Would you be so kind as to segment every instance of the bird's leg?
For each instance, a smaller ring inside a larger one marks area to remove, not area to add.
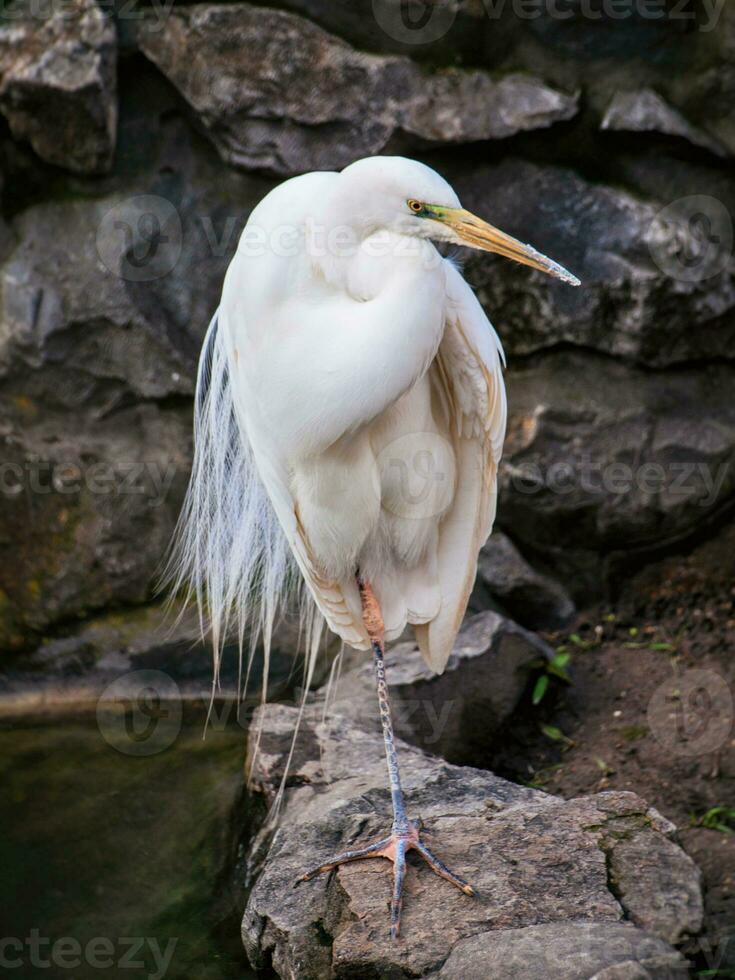
[[[420,854],[435,873],[448,880],[467,895],[474,895],[473,887],[452,872],[420,841],[420,822],[409,820],[406,813],[395,746],[384,660],[384,626],[379,604],[369,582],[357,576],[362,603],[363,619],[373,650],[379,708],[388,769],[393,811],[393,823],[390,836],[368,846],[343,853],[307,872],[300,880],[308,880],[320,873],[331,870],[341,864],[366,858],[385,857],[392,861],[394,866],[394,885],[391,906],[391,937],[399,936],[402,904],[402,893],[406,864],[405,855],[412,847]]]
[[[384,741],[394,817],[392,829],[392,835],[406,834],[411,827],[406,814],[395,745],[389,697],[386,679],[384,657],[384,625],[378,600],[369,584],[362,579],[358,579],[364,622],[372,647],[376,680],[378,703]]]

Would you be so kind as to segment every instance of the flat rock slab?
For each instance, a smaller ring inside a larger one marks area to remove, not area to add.
[[[573,118],[578,112],[579,93],[561,92],[534,75],[515,73],[497,79],[487,72],[450,67],[429,73],[406,57],[369,54],[359,51],[304,18],[282,11],[238,3],[226,5],[197,4],[170,12],[163,26],[153,17],[142,24],[138,39],[142,51],[171,81],[191,105],[224,161],[232,165],[288,175],[316,169],[339,169],[360,157],[382,152],[396,135],[411,146],[499,139]]]
[[[378,978],[431,977],[585,980],[687,977],[686,961],[668,942],[701,929],[702,905],[698,869],[671,838],[676,828],[634,794],[609,792],[567,801],[507,782],[486,771],[454,766],[401,743],[398,748],[409,813],[423,819],[425,840],[445,862],[474,885],[480,897],[471,900],[409,857],[401,938],[390,941],[388,910],[392,879],[390,864],[380,859],[343,866],[331,874],[295,885],[301,873],[347,847],[358,847],[387,833],[391,821],[382,740],[338,716],[325,723],[305,718],[291,764],[280,824],[271,839],[263,830],[250,847],[248,874],[254,882],[243,920],[243,941],[254,968],[271,966],[282,978]],[[254,719],[253,727],[261,726],[259,754],[253,770],[255,792],[270,804],[278,791],[297,713],[293,707],[266,705]],[[635,845],[654,850],[657,858],[640,873],[627,856]]]
[[[706,149],[720,157],[727,157],[728,151],[720,142],[698,128],[691,125],[684,116],[657,93],[649,88],[633,91],[619,91],[614,94],[601,123],[601,129],[634,132],[656,132],[666,135],[681,137],[696,146]]]
[[[208,715],[211,703],[213,650],[208,642],[201,642],[197,612],[175,605],[156,604],[103,614],[70,628],[66,634],[46,639],[33,651],[11,662],[0,675],[0,719],[21,719],[30,716],[67,716],[96,711],[99,720],[107,710],[117,715],[122,704],[155,695],[162,701],[192,717]],[[284,616],[273,632],[268,685],[270,698],[283,698],[293,685],[293,669],[299,638],[298,622]],[[228,644],[223,651],[220,679],[214,705],[215,725],[223,725],[237,717],[239,724],[246,726],[248,707],[238,704],[239,665],[237,644]],[[258,703],[262,677],[262,648],[258,649],[251,669],[251,707]],[[317,679],[326,673],[330,659],[336,654],[341,642],[330,635],[324,656],[314,668]]]

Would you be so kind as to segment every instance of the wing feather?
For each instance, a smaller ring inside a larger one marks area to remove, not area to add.
[[[429,666],[439,673],[444,669],[462,620],[475,579],[478,553],[490,534],[495,517],[497,497],[497,474],[506,430],[507,406],[502,371],[504,357],[499,339],[472,290],[455,267],[448,262],[446,323],[443,338],[431,369],[432,380],[440,403],[445,407],[447,428],[453,441],[457,462],[457,487],[453,504],[440,525],[437,551],[439,580],[442,597],[440,612],[431,622],[415,627],[418,643]]]

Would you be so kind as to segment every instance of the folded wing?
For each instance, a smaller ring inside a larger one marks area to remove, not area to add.
[[[431,368],[431,379],[442,406],[447,433],[454,446],[457,464],[457,482],[453,505],[441,522],[437,551],[437,565],[442,601],[439,613],[431,622],[414,627],[423,657],[434,671],[440,672],[444,669],[465,612],[476,574],[478,553],[490,534],[495,517],[497,497],[497,474],[505,435],[507,412],[505,389],[502,374],[503,353],[499,339],[472,290],[455,267],[447,262],[447,304],[444,336]]]

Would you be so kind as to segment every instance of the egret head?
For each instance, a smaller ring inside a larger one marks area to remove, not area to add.
[[[360,160],[344,169],[340,177],[340,199],[350,199],[353,213],[360,215],[360,221],[366,230],[385,228],[407,235],[457,244],[495,253],[553,276],[577,287],[581,281],[557,263],[461,207],[460,201],[451,186],[435,171],[420,162],[401,157],[377,157]]]

